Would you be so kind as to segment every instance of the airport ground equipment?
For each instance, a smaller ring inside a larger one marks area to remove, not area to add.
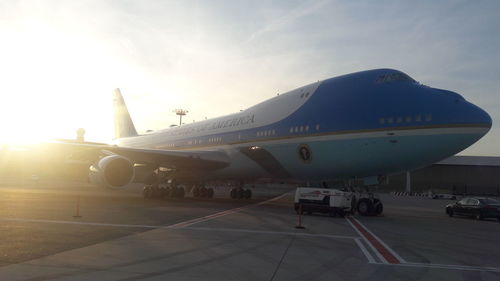
[[[343,216],[347,213],[350,213],[355,207],[354,203],[355,197],[354,193],[347,191],[347,192],[336,189],[315,188],[299,187],[296,190],[294,204],[294,208],[297,213],[303,212],[310,214],[314,212],[327,213],[333,216]]]
[[[367,216],[381,215],[383,212],[383,204],[382,202],[376,193],[367,191],[361,192],[355,192],[354,199],[356,208],[355,209],[360,215]]]

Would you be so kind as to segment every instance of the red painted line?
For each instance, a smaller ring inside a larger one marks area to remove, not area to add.
[[[371,234],[361,225],[355,220],[351,218],[348,218],[349,220],[357,229],[372,246],[391,264],[400,264],[401,262],[383,245]]]

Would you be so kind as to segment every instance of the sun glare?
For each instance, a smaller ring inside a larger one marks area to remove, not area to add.
[[[0,89],[2,100],[0,104],[0,144],[26,144],[58,138],[74,138],[78,127],[92,127],[93,135],[102,133],[108,138],[111,132],[104,132],[109,126],[103,126],[109,116],[112,86],[105,82],[106,62],[103,55],[96,51],[95,46],[83,38],[78,38],[40,22],[24,22],[14,26],[0,28],[0,32],[4,43],[0,47],[0,74],[3,79]],[[103,94],[109,91],[108,96]],[[100,92],[95,91],[100,88]]]

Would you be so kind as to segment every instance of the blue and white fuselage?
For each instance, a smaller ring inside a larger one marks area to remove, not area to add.
[[[341,76],[314,83],[277,96],[238,113],[163,130],[149,134],[117,139],[117,146],[173,151],[177,150],[222,151],[227,155],[230,164],[224,168],[201,175],[193,175],[199,180],[272,178],[306,180],[321,180],[384,175],[409,170],[428,165],[457,153],[474,143],[487,133],[491,127],[492,121],[488,114],[456,93],[422,85],[400,71],[389,69],[375,69]]]

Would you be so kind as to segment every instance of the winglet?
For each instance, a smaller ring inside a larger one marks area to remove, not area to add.
[[[113,98],[114,116],[114,123],[115,139],[119,138],[135,136],[137,135],[137,132],[131,118],[123,98],[121,94],[120,89],[116,88],[114,92]]]

